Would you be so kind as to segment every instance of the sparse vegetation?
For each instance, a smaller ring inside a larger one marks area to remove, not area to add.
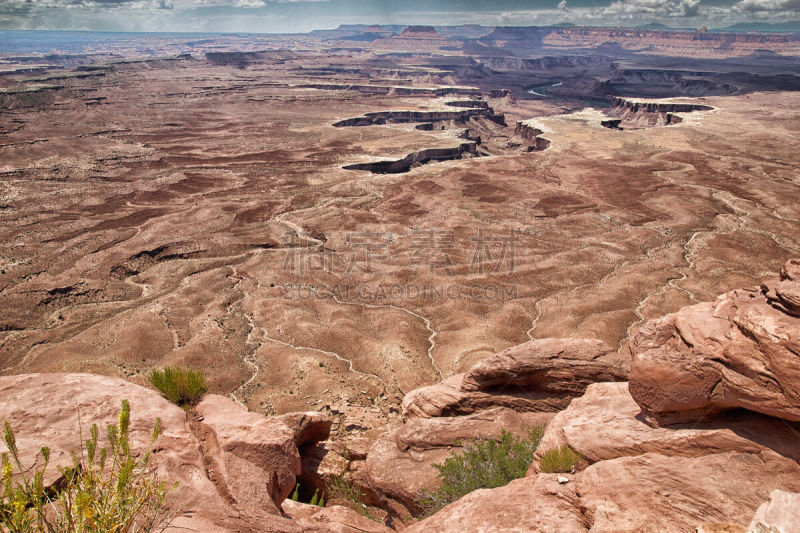
[[[301,502],[303,503],[307,503],[318,506],[323,507],[325,506],[325,501],[324,494],[320,494],[318,489],[315,489],[314,493],[309,502]],[[300,485],[301,484],[297,483],[290,497],[291,501],[300,502]]]
[[[344,472],[331,480],[326,486],[326,492],[328,495],[328,501],[334,501],[338,504],[343,505],[374,521],[380,521],[370,512],[369,507],[362,503],[361,499],[364,495],[359,487],[353,483],[346,477]]]
[[[524,477],[532,461],[533,455],[543,435],[544,427],[536,427],[530,430],[527,438],[521,439],[504,430],[499,440],[483,439],[474,441],[464,446],[462,452],[456,452],[442,464],[434,465],[439,471],[442,484],[440,488],[434,491],[425,491],[421,505],[425,515],[432,514],[452,502],[477,489],[502,487],[515,479]]]
[[[201,398],[208,390],[204,372],[176,367],[166,367],[161,370],[153,370],[149,376],[150,383],[168,400],[184,408],[188,408],[197,404]]]
[[[546,473],[567,473],[572,472],[576,464],[580,461],[581,457],[578,453],[572,450],[569,446],[565,444],[559,448],[553,449],[546,452],[542,455],[539,464],[540,471]]]
[[[99,432],[96,423],[91,426],[90,437],[78,453],[72,453],[72,467],[57,467],[63,479],[57,486],[45,487],[44,477],[50,458],[50,447],[40,448],[41,464],[23,468],[12,427],[6,422],[3,428],[3,438],[9,451],[2,454],[2,484],[0,488],[0,531],[12,533],[34,532],[59,533],[141,533],[165,530],[177,512],[173,505],[175,488],[157,479],[150,465],[150,449],[160,433],[160,418],[156,421],[148,451],[138,457],[131,453],[129,437],[130,404],[124,399],[117,423],[107,426],[108,448],[99,448]]]

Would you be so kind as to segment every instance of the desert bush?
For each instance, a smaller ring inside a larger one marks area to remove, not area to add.
[[[197,371],[175,367],[166,367],[161,370],[153,370],[149,376],[151,384],[168,400],[184,408],[194,406],[207,391],[205,376],[202,371]]]
[[[546,473],[567,473],[572,472],[576,464],[580,461],[581,457],[578,453],[572,450],[569,446],[565,444],[559,448],[553,449],[543,453],[539,463],[539,471]]]
[[[50,487],[44,487],[44,474],[50,460],[50,450],[47,446],[40,449],[42,463],[37,467],[22,467],[13,430],[6,421],[3,428],[3,438],[9,451],[2,454],[2,484],[0,488],[0,531],[12,533],[141,533],[165,530],[177,512],[174,496],[178,485],[171,486],[157,479],[149,463],[151,454],[150,449],[161,431],[160,418],[156,420],[148,450],[138,458],[131,453],[129,437],[130,406],[127,400],[123,400],[117,423],[106,426],[109,448],[99,448],[99,432],[96,424],[91,425],[90,436],[78,454],[72,452],[72,467],[58,467],[62,480]]]
[[[502,487],[515,479],[524,477],[532,461],[533,455],[543,435],[544,427],[535,427],[529,431],[527,438],[521,440],[503,429],[499,440],[479,439],[465,445],[462,452],[456,452],[442,464],[433,466],[438,469],[442,484],[437,490],[424,492],[421,506],[425,515],[432,514],[452,502],[477,489]]]
[[[363,516],[371,520],[380,522],[380,519],[371,512],[369,507],[360,500],[365,495],[358,486],[351,481],[344,472],[329,481],[326,485],[326,493],[328,496],[328,501],[345,506],[357,512]],[[344,455],[347,456],[347,450]]]

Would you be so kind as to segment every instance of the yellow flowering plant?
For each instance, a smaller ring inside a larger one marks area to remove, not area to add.
[[[2,454],[2,482],[0,486],[0,531],[11,533],[41,532],[46,533],[138,533],[164,531],[176,514],[175,499],[177,484],[171,486],[157,478],[150,464],[151,450],[161,431],[161,421],[157,418],[147,451],[138,457],[131,452],[129,435],[130,419],[130,403],[123,399],[117,423],[106,426],[108,448],[99,448],[99,431],[96,423],[91,426],[90,437],[78,453],[71,452],[71,467],[57,467],[62,477],[55,483],[45,488],[44,475],[50,460],[50,448],[41,447],[42,465],[34,470],[32,475],[22,466],[14,434],[9,424],[4,422],[3,439],[9,451]]]

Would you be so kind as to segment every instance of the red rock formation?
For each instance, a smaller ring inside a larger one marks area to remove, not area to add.
[[[580,395],[590,383],[602,381],[619,381],[627,378],[629,363],[601,341],[593,339],[547,338],[534,340],[508,349],[478,362],[467,372],[462,382],[462,389],[470,391],[490,390],[509,385],[561,394]]]
[[[366,470],[372,489],[397,501],[413,512],[419,512],[418,504],[423,496],[422,491],[436,489],[439,483],[439,472],[432,465],[442,463],[455,451],[461,449],[461,444],[477,439],[499,439],[504,428],[521,438],[526,437],[530,427],[546,425],[552,414],[519,413],[503,408],[495,408],[464,417],[428,418],[415,419],[396,429],[382,435],[371,447],[367,456]]]
[[[181,513],[173,523],[173,527],[196,531],[255,531],[298,532],[304,529],[280,515],[280,505],[295,483],[295,477],[300,471],[300,457],[295,442],[321,437],[329,423],[317,413],[269,418],[249,412],[224,397],[208,394],[198,406],[196,419],[153,391],[120,379],[86,374],[27,374],[0,377],[0,421],[8,421],[15,432],[24,465],[32,465],[41,446],[48,445],[53,450],[45,482],[51,482],[59,477],[57,466],[70,466],[70,452],[78,450],[91,422],[101,427],[115,421],[123,398],[131,402],[131,448],[141,451],[149,442],[150,433],[157,417],[162,419],[162,433],[156,444],[151,460],[158,477],[180,485]],[[0,451],[7,451],[1,443]]]
[[[600,341],[581,339],[538,339],[512,348],[479,362],[466,374],[454,375],[438,384],[410,391],[403,400],[403,415],[408,418],[463,415],[498,406],[522,412],[554,412],[565,408],[573,397],[581,395],[588,384],[597,381],[620,380],[627,376],[627,363],[619,359]]]
[[[630,344],[633,355],[630,389],[632,395],[653,420],[664,423],[713,415],[728,409],[742,408],[794,421],[800,421],[800,320],[787,311],[793,306],[791,297],[800,286],[800,280],[797,276],[797,261],[791,261],[784,267],[781,279],[768,282],[763,289],[753,288],[735,290],[721,296],[714,302],[697,304],[643,325],[633,337]]]
[[[344,506],[336,505],[321,507],[287,500],[284,505],[284,511],[288,517],[292,518],[304,533],[319,532],[348,533],[388,533],[392,530]]]
[[[708,111],[714,108],[698,104],[666,102],[643,102],[622,98],[615,98],[613,105],[605,113],[616,120],[601,121],[602,126],[614,129],[642,128],[664,126],[681,123],[683,119],[674,113],[685,113],[697,111]]]

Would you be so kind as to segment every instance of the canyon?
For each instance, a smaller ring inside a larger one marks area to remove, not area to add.
[[[798,319],[797,258],[800,254],[800,152],[800,41],[797,35],[568,27],[346,26],[291,35],[141,35],[127,40],[3,50],[0,54],[0,417],[21,427],[40,417],[53,427],[61,459],[69,452],[70,402],[109,421],[122,398],[131,399],[140,426],[158,414],[166,423],[158,471],[187,487],[187,511],[175,525],[210,531],[387,531],[490,530],[498,515],[507,531],[534,524],[566,531],[716,531],[784,520],[800,490],[797,449]],[[466,439],[492,437],[547,423],[541,451],[568,443],[584,460],[566,482],[535,469],[505,488],[476,492],[420,523],[420,491],[435,488],[438,464]],[[188,416],[149,389],[148,372],[168,364],[204,370],[210,395]],[[286,499],[296,483],[320,490],[338,476],[348,477],[378,522],[340,504],[317,509]],[[35,434],[20,435],[20,442],[38,446]],[[620,479],[616,492],[607,491],[607,479]],[[251,488],[248,478],[270,480]]]

